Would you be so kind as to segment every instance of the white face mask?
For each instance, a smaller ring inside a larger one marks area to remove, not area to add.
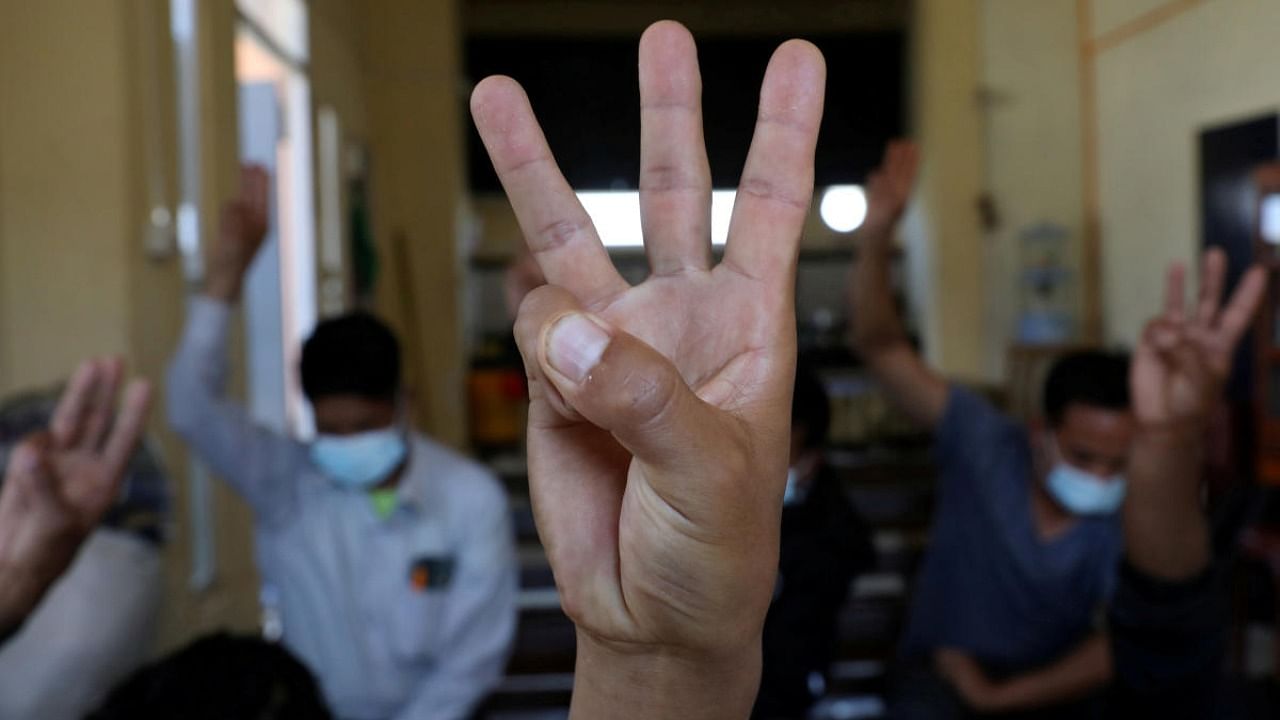
[[[1073,514],[1085,516],[1114,514],[1121,508],[1127,491],[1127,482],[1123,476],[1117,475],[1109,479],[1100,478],[1060,460],[1049,473],[1046,483],[1048,489],[1058,503]]]
[[[403,430],[395,425],[384,429],[349,435],[319,435],[310,445],[310,458],[317,468],[342,488],[359,490],[369,489],[386,479],[403,461],[408,451]]]
[[[1083,516],[1097,516],[1114,514],[1121,509],[1127,490],[1127,481],[1120,473],[1109,478],[1100,477],[1080,469],[1061,459],[1061,452],[1059,448],[1055,453],[1060,458],[1051,469],[1045,481],[1048,491],[1061,506],[1073,514]],[[1052,439],[1053,447],[1058,448],[1056,439]]]

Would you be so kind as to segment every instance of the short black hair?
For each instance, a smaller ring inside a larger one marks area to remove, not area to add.
[[[141,718],[183,718],[187,720],[237,720],[241,718],[256,718],[266,720],[327,720],[331,717],[317,683],[306,667],[281,646],[253,636],[240,636],[218,633],[198,640],[169,656],[140,669],[114,689],[100,708],[88,716],[89,720],[135,720]]]
[[[369,313],[358,311],[320,322],[302,347],[300,370],[303,392],[313,402],[327,396],[349,394],[375,400],[394,400],[399,388],[401,368],[400,345],[388,326]]]
[[[830,424],[830,411],[829,400],[825,386],[815,370],[803,360],[797,364],[791,418],[792,429],[804,428],[804,450],[820,447],[826,442]]]
[[[1130,406],[1129,371],[1130,361],[1128,354],[1098,351],[1077,351],[1062,356],[1052,366],[1044,384],[1044,410],[1046,418],[1052,427],[1060,426],[1070,405],[1077,404],[1117,411],[1127,411]]]

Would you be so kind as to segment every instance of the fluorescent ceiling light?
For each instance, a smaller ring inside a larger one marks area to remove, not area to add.
[[[643,236],[641,224],[638,191],[585,191],[577,193],[579,200],[590,217],[605,247],[610,248],[643,248]],[[717,190],[712,192],[711,225],[712,243],[718,246],[725,244],[736,192],[731,190]]]
[[[834,231],[844,233],[852,232],[860,226],[865,219],[867,211],[867,202],[865,192],[860,185],[833,185],[828,187],[822,195],[819,210],[823,222]]]

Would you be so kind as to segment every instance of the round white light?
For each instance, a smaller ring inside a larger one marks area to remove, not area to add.
[[[863,223],[867,212],[867,201],[863,188],[858,185],[834,185],[827,188],[821,198],[819,210],[823,222],[834,231],[843,233],[852,232]]]

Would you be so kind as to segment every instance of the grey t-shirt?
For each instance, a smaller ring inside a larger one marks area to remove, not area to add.
[[[1082,518],[1064,534],[1046,543],[1038,537],[1031,511],[1031,483],[1035,481],[1028,432],[968,390],[953,388],[936,435],[936,456],[940,477],[929,549],[916,585],[903,652],[907,658],[926,656],[939,646],[965,649],[993,673],[1017,673],[1045,665],[1073,649],[1092,629],[1099,610],[1113,593],[1122,547],[1119,517]]]

